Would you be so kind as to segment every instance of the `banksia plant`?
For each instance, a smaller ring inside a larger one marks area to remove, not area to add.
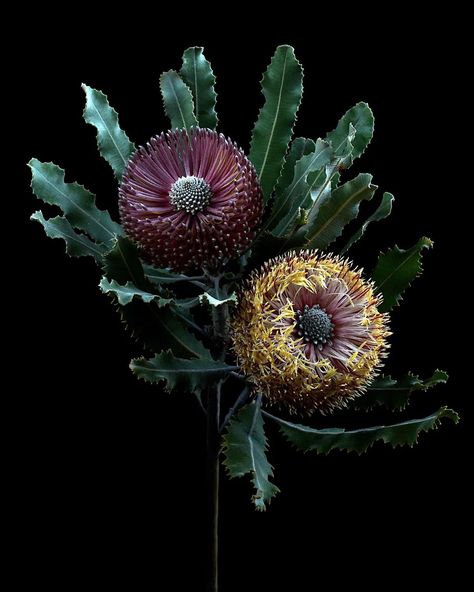
[[[376,295],[373,284],[364,280],[360,271],[351,269],[349,262],[330,256],[321,256],[318,252],[304,251],[299,253],[291,252],[267,263],[261,271],[251,275],[240,296],[240,304],[233,323],[233,335],[235,350],[241,367],[247,378],[263,395],[266,401],[286,407],[292,412],[323,412],[347,406],[348,402],[364,392],[367,385],[372,382],[386,354],[387,342],[387,314],[379,312],[378,307],[382,302],[380,294]]]
[[[234,143],[215,131],[194,127],[173,131],[151,139],[147,147],[138,149],[128,162],[119,191],[119,203],[123,227],[128,236],[140,245],[143,256],[153,263],[180,271],[202,268],[219,270],[219,267],[242,253],[254,237],[263,210],[263,197],[255,169],[243,152]]]
[[[132,338],[144,349],[144,355],[131,361],[130,368],[138,378],[163,385],[168,392],[195,394],[206,415],[209,468],[210,560],[209,590],[217,591],[218,497],[221,462],[230,477],[249,476],[253,484],[252,504],[263,511],[278,492],[264,424],[272,421],[289,443],[304,452],[328,453],[334,449],[363,453],[377,441],[396,447],[415,444],[420,433],[434,428],[443,418],[458,422],[457,412],[443,406],[424,417],[357,429],[318,427],[322,413],[335,419],[340,408],[355,416],[381,405],[395,412],[408,406],[414,393],[447,381],[446,372],[437,369],[425,380],[411,373],[395,379],[388,374],[390,335],[398,330],[388,316],[421,270],[422,251],[433,246],[425,236],[405,251],[396,246],[375,257],[372,272],[362,271],[349,253],[353,245],[362,238],[369,225],[390,216],[394,197],[385,192],[371,214],[352,235],[346,236],[348,224],[358,217],[360,202],[373,200],[377,189],[368,173],[350,177],[347,169],[363,154],[373,135],[374,117],[366,102],[349,109],[329,134],[315,140],[292,135],[302,95],[303,72],[291,46],[278,47],[262,79],[263,103],[254,125],[248,155],[217,129],[215,77],[201,47],[186,49],[179,73],[170,69],[161,76],[159,85],[170,130],[151,130],[138,149],[119,126],[118,116],[103,93],[83,84],[86,97],[84,120],[96,129],[98,150],[112,168],[118,184],[110,190],[119,205],[120,223],[96,206],[94,195],[80,184],[66,180],[64,171],[57,165],[31,159],[32,188],[37,197],[62,211],[48,220],[40,210],[32,215],[50,238],[62,238],[69,256],[90,256],[102,271],[99,289],[111,298]]]

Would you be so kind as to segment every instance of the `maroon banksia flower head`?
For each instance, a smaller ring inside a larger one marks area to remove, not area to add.
[[[140,147],[131,158],[124,173],[119,193],[119,207],[123,226],[127,234],[141,247],[144,257],[155,265],[181,271],[202,267],[212,269],[242,253],[254,238],[263,211],[263,198],[256,171],[241,149],[223,135],[207,129],[192,128],[188,130],[175,130],[152,138],[146,147]]]

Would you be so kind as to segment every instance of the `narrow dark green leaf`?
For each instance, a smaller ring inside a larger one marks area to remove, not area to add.
[[[121,226],[112,221],[108,212],[100,210],[96,207],[94,195],[82,186],[76,183],[66,183],[64,170],[52,163],[43,163],[33,158],[28,164],[32,172],[32,178],[31,187],[36,196],[46,203],[58,206],[64,213],[67,219],[73,227],[86,232],[91,238],[100,243],[105,243],[111,245],[116,236],[124,233]]]
[[[383,296],[383,302],[379,309],[383,312],[389,311],[400,302],[402,293],[422,271],[421,258],[421,253],[424,248],[432,248],[433,242],[428,238],[422,237],[414,246],[407,250],[403,250],[396,246],[384,254],[380,255],[372,276],[378,290]]]
[[[256,492],[252,499],[257,510],[265,510],[265,503],[270,501],[280,490],[268,480],[273,476],[273,470],[266,456],[268,445],[264,430],[264,423],[259,403],[255,402],[242,408],[238,413],[229,423],[223,439],[224,464],[230,477],[241,477],[250,473]]]
[[[183,359],[175,357],[170,351],[165,351],[149,359],[142,358],[133,360],[130,365],[131,370],[140,378],[153,383],[165,381],[167,390],[171,392],[176,389],[184,391],[195,392],[200,391],[238,368],[228,365],[223,362],[210,359]]]
[[[328,144],[318,138],[314,152],[303,156],[295,165],[293,180],[281,196],[276,197],[268,227],[275,236],[284,236],[292,225],[298,213],[299,209],[308,205],[307,200],[310,199],[311,191],[311,187],[307,181],[310,174],[317,173],[313,180],[313,184],[317,182],[318,178],[324,178],[325,174],[326,166],[330,161],[332,156],[332,150]]]
[[[337,238],[341,235],[344,227],[359,214],[359,205],[362,200],[370,200],[373,196],[377,187],[371,184],[372,176],[368,174],[359,174],[356,178],[345,183],[345,184],[333,191],[331,196],[320,208],[315,218],[308,220],[307,226],[302,228],[300,232],[305,232],[309,247],[314,248],[325,249]]]
[[[32,215],[30,219],[39,222],[43,227],[46,234],[49,238],[60,238],[65,241],[67,254],[77,257],[82,256],[91,256],[95,258],[97,262],[101,263],[102,256],[106,250],[103,244],[98,244],[92,241],[86,236],[75,231],[66,218],[59,216],[49,219],[45,219],[41,211],[37,211]]]
[[[214,88],[216,79],[213,73],[210,62],[205,59],[202,47],[190,47],[183,53],[183,64],[180,73],[183,80],[191,90],[193,95],[194,100],[195,112],[198,124],[202,128],[216,129],[218,120],[215,108],[217,95]]]
[[[353,126],[355,132],[351,141],[353,148],[350,155],[345,158],[341,164],[346,168],[352,164],[353,160],[359,157],[363,153],[373,137],[374,125],[374,117],[372,112],[367,103],[360,102],[346,112],[339,122],[336,128],[328,134],[326,139],[330,142],[334,148],[344,142],[350,132],[350,126]]]
[[[179,129],[184,128],[188,130],[193,126],[198,125],[194,112],[194,105],[191,91],[175,71],[171,70],[162,74],[160,78],[160,87],[166,114],[170,120],[172,129]]]
[[[391,213],[394,196],[390,193],[385,192],[383,195],[381,202],[375,211],[352,236],[340,252],[341,255],[347,252],[362,236],[371,222],[379,221],[388,217]]]
[[[293,48],[289,46],[279,46],[276,51],[268,68],[262,79],[262,91],[266,101],[260,112],[253,131],[249,158],[254,165],[259,175],[265,199],[267,202],[280,175],[293,130],[297,111],[301,101],[303,72],[302,68],[295,56]]]
[[[119,125],[117,112],[111,107],[105,94],[82,83],[82,87],[86,96],[86,103],[83,115],[86,122],[94,126],[97,130],[97,142],[99,151],[103,158],[109,163],[113,170],[117,179],[121,180],[123,172],[128,161],[135,150],[135,146],[121,129]]]
[[[447,418],[457,423],[460,419],[456,412],[446,407],[442,407],[430,415],[420,419],[414,419],[387,426],[379,426],[348,431],[341,428],[316,429],[302,425],[292,423],[264,412],[264,414],[278,423],[281,431],[290,443],[303,452],[313,451],[324,454],[337,449],[342,451],[363,453],[377,441],[381,441],[393,447],[407,445],[413,446],[417,441],[419,434],[436,428],[442,418]]]
[[[276,200],[280,199],[284,192],[286,190],[293,180],[295,171],[294,171],[296,163],[304,156],[314,152],[316,145],[312,139],[298,137],[293,140],[286,158],[282,171],[275,189],[275,198]]]
[[[389,376],[381,376],[376,378],[369,387],[366,393],[354,400],[353,405],[356,409],[368,411],[378,406],[383,406],[390,410],[402,410],[409,404],[411,395],[416,391],[425,391],[437,385],[446,383],[448,379],[448,375],[445,371],[435,370],[432,376],[424,380],[409,372],[406,376],[396,380]]]

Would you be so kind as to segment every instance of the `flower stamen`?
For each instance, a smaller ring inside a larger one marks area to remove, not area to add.
[[[312,342],[321,351],[327,342],[331,345],[331,338],[334,333],[334,325],[331,320],[332,315],[327,313],[325,308],[321,308],[319,304],[316,304],[310,308],[307,304],[303,310],[296,310],[296,330],[298,335],[303,338],[305,342]]]
[[[171,187],[169,195],[170,203],[174,206],[176,210],[183,210],[188,213],[195,214],[196,212],[203,211],[210,201],[212,196],[212,192],[210,187],[206,181],[202,178],[191,175],[189,176],[181,177],[175,181]]]

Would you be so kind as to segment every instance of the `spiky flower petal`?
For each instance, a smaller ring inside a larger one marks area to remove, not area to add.
[[[222,135],[207,129],[193,128],[189,130],[177,130],[152,138],[146,147],[142,147],[132,156],[125,171],[119,193],[119,204],[122,223],[128,235],[139,244],[145,257],[156,265],[182,271],[200,267],[215,268],[242,253],[253,239],[262,214],[263,204],[262,194],[255,169],[242,151],[231,141]]]
[[[234,347],[243,370],[269,402],[288,407],[292,412],[301,411],[311,414],[315,410],[325,412],[345,406],[349,400],[361,393],[374,376],[386,354],[388,332],[386,315],[379,312],[380,296],[375,295],[372,283],[363,279],[361,271],[353,268],[349,261],[311,251],[300,253],[290,253],[266,263],[261,270],[250,277],[241,293],[239,309],[233,322]]]

